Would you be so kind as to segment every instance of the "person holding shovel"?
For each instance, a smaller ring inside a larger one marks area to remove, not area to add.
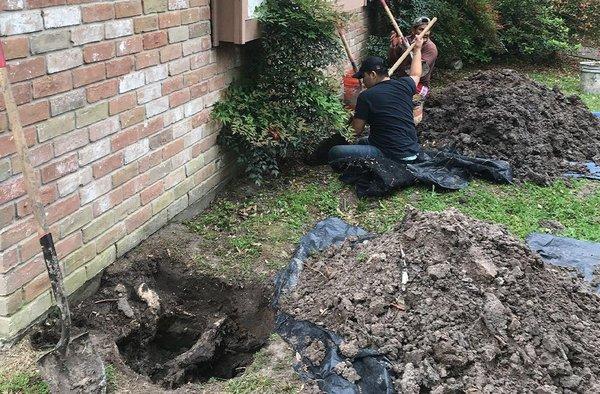
[[[420,149],[413,117],[413,95],[416,93],[422,71],[421,49],[424,41],[421,36],[416,36],[414,41],[413,56],[408,77],[402,77],[398,79],[391,79],[383,59],[378,57],[370,57],[364,60],[358,72],[354,74],[355,78],[361,79],[366,89],[358,97],[352,126],[357,136],[361,136],[367,123],[371,126],[368,139],[359,139],[358,143],[353,145],[339,145],[332,147],[328,154],[330,163],[340,159],[372,159],[380,157],[386,157],[398,162],[407,164],[416,162]]]
[[[432,74],[438,55],[437,47],[430,37],[430,32],[426,32],[423,36],[424,40],[422,50],[423,74],[417,88],[417,92],[413,98],[414,106],[414,117],[417,124],[422,120],[424,102],[430,91],[430,83]],[[392,31],[390,38],[390,47],[388,53],[388,58],[389,64],[394,64],[402,54],[405,49],[401,39],[395,31]],[[412,25],[411,34],[406,38],[408,43],[412,43],[417,35],[420,35],[430,21],[430,18],[423,16],[415,19]],[[410,69],[410,58],[407,58],[400,66],[394,74],[393,78],[407,77]]]

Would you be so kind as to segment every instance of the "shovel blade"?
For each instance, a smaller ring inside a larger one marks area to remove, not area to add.
[[[41,375],[48,384],[51,393],[88,393],[92,394],[101,393],[106,393],[106,374],[104,364],[101,358],[92,346],[86,333],[72,339],[68,345],[64,355],[56,350],[51,351],[47,353],[38,360],[38,365]]]

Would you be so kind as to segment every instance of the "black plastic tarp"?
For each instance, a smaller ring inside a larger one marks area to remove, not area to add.
[[[593,277],[593,273],[597,266],[600,266],[600,243],[586,241],[540,233],[532,233],[527,237],[526,241],[530,248],[541,256],[544,261],[550,264],[566,267],[573,267],[579,270],[583,275],[586,280],[591,281]]]
[[[402,164],[386,158],[368,159],[341,159],[330,162],[332,169],[341,174],[340,179],[345,183],[355,185],[358,197],[387,195],[399,189],[419,183],[427,185],[434,185],[442,189],[451,190],[464,189],[472,178],[479,178],[498,183],[512,183],[513,177],[512,168],[507,161],[470,157],[447,151],[425,151],[419,155],[419,162],[415,164]]]
[[[352,360],[343,356],[339,349],[342,339],[334,333],[310,322],[298,320],[279,310],[276,321],[276,332],[300,354],[304,354],[303,350],[316,340],[321,341],[326,347],[326,356],[321,365],[314,365],[307,357],[302,357],[301,363],[295,366],[302,379],[316,381],[320,389],[327,393],[336,394],[375,393],[394,393],[393,385],[389,371],[389,362],[382,356],[372,349],[362,349]],[[350,237],[357,242],[373,237],[361,228],[353,226],[338,218],[329,218],[320,222],[302,238],[288,266],[277,275],[275,282],[275,293],[273,304],[276,308],[282,294],[292,289],[298,282],[304,261],[314,252],[321,251],[334,244],[342,242]],[[361,377],[356,383],[352,383],[334,372],[334,366],[343,361],[349,361]]]

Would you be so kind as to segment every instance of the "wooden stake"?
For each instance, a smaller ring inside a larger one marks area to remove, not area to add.
[[[349,60],[355,73],[358,72],[358,67],[354,59],[352,54],[348,43],[341,28],[342,27],[338,27],[338,33],[339,35]]]

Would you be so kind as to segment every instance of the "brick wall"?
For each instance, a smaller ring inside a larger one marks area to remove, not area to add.
[[[186,208],[200,201],[233,173],[232,161],[216,147],[217,124],[210,120],[211,107],[235,76],[239,62],[239,48],[227,44],[211,49],[209,0],[133,0],[102,2],[83,0],[0,0],[0,35],[8,60],[8,71],[30,149],[31,160],[39,174],[43,199],[60,260],[66,275],[66,290],[71,293]],[[35,228],[2,102],[0,97],[0,341],[12,338],[48,309],[53,303]],[[348,39],[358,55],[366,37],[366,24],[362,11],[354,12]]]

